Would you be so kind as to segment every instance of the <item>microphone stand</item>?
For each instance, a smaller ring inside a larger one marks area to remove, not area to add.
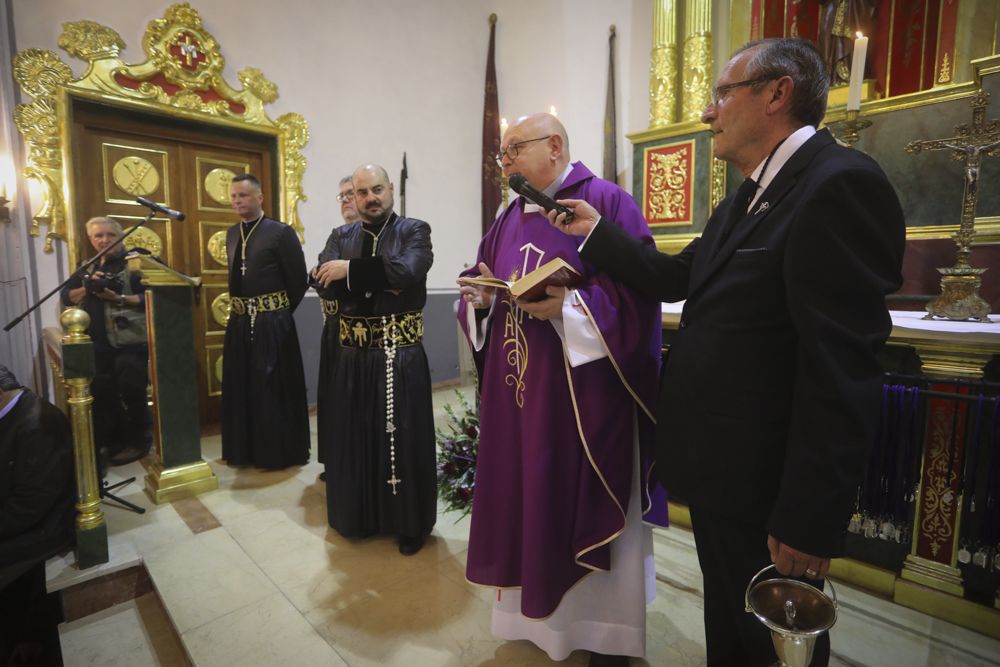
[[[112,250],[123,243],[125,239],[133,233],[139,228],[151,221],[154,216],[154,211],[150,210],[145,219],[141,221],[124,234],[113,243],[101,251],[91,259],[82,264],[74,271],[69,276],[69,277],[39,300],[25,311],[10,322],[2,329],[6,332],[9,331],[31,313],[39,307],[57,292],[58,292],[72,280],[82,274],[87,269],[106,255]]]

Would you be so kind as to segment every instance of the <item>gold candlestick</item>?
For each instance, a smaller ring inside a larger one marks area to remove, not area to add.
[[[860,114],[860,110],[848,110],[846,119],[836,124],[840,128],[838,132],[840,140],[850,148],[859,140],[861,131],[871,126],[871,121],[859,118]]]

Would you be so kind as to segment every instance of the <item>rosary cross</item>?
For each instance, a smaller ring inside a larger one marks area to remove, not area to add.
[[[395,473],[387,480],[387,484],[392,485],[393,489],[393,495],[397,495],[397,485],[403,481],[395,477]]]

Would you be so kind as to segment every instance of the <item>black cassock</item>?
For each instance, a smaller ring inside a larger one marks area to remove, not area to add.
[[[321,306],[324,322],[320,343],[321,347],[317,393],[317,406],[332,405],[338,393],[332,383],[335,361],[340,345],[339,341],[340,327],[339,303],[335,298],[325,299]],[[322,464],[329,460],[327,449],[331,441],[334,414],[331,410],[317,409],[317,460]],[[329,236],[323,251],[318,255],[318,266],[330,260],[339,258],[340,228],[335,228]],[[329,290],[317,289],[320,295],[333,293]]]
[[[307,463],[309,456],[309,435],[306,390],[299,342],[292,314],[307,289],[307,274],[303,252],[295,231],[284,223],[265,217],[258,224],[242,222],[230,228],[227,233],[230,296],[247,298],[285,291],[291,307],[259,313],[252,319],[249,313],[239,314],[232,308],[226,329],[223,361],[222,440],[223,457],[229,465],[250,465],[271,470]],[[242,272],[242,251],[241,224],[246,242],[246,274]]]
[[[321,361],[320,392],[318,411],[319,447],[323,452],[327,478],[328,517],[330,525],[344,536],[361,537],[378,533],[408,537],[424,536],[430,532],[436,520],[436,467],[430,372],[422,343],[398,346],[393,363],[395,478],[401,481],[393,492],[389,437],[386,431],[386,350],[343,339],[352,335],[353,318],[377,318],[421,312],[426,301],[426,275],[433,261],[429,224],[392,214],[384,225],[352,224],[335,229],[320,257],[320,263],[334,259],[352,259],[348,278],[319,291],[322,298],[339,300],[341,333],[334,358]],[[326,345],[320,355],[330,357]]]

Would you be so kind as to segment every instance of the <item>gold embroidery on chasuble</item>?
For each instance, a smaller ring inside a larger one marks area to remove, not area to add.
[[[501,302],[508,306],[505,316],[505,323],[503,347],[506,352],[507,362],[511,370],[505,377],[506,384],[513,387],[515,401],[519,408],[523,408],[525,387],[524,376],[527,370],[528,358],[528,344],[522,326],[524,318],[524,312],[516,305],[512,296],[508,292]]]
[[[510,371],[505,377],[505,383],[514,388],[514,398],[518,408],[523,408],[526,385],[524,379],[527,370],[529,353],[528,344],[523,328],[525,313],[516,304],[510,293],[506,292],[501,302],[507,305],[505,316],[503,348]],[[523,262],[522,269],[515,268],[507,282],[515,282],[519,277],[522,270],[525,275],[539,267],[546,252],[529,243],[520,248],[523,254]],[[534,266],[529,268],[532,258],[534,258]]]

